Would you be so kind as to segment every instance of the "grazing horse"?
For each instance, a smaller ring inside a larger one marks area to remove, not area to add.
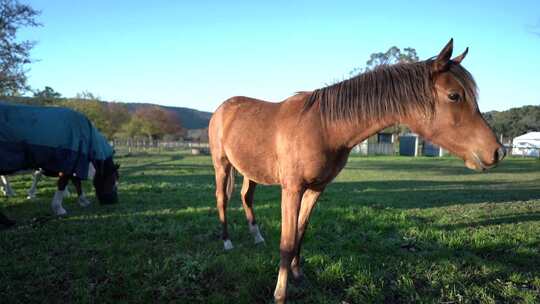
[[[53,212],[58,215],[67,214],[62,205],[63,193],[70,179],[79,190],[81,180],[87,179],[91,168],[95,168],[93,183],[98,200],[104,204],[117,203],[118,166],[113,163],[113,150],[107,141],[84,115],[70,109],[57,107],[43,107],[0,103],[0,174],[7,175],[21,170],[42,168],[44,175],[59,177],[57,187],[52,203]],[[86,205],[88,201],[84,199],[78,201]]]
[[[347,80],[310,92],[301,92],[279,103],[272,103],[245,97],[234,97],[224,102],[212,116],[209,127],[210,146],[215,173],[217,207],[222,227],[222,238],[225,249],[233,248],[227,229],[226,207],[232,193],[234,169],[244,176],[241,197],[250,230],[259,242],[261,238],[252,207],[255,187],[259,184],[281,184],[281,218],[280,265],[274,296],[277,303],[285,302],[289,269],[296,280],[303,276],[300,265],[300,249],[310,214],[317,200],[326,187],[343,168],[353,147],[383,128],[398,123],[407,125],[415,132],[462,158],[468,168],[481,171],[491,168],[504,158],[506,152],[482,117],[477,105],[477,92],[476,85],[471,75],[461,64],[469,49],[452,60],[453,40],[450,41],[437,56],[421,62],[382,66]]]

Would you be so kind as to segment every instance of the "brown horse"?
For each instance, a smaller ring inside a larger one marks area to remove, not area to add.
[[[477,106],[477,96],[476,85],[470,73],[460,64],[469,50],[452,59],[453,40],[449,41],[437,57],[420,62],[384,66],[336,84],[310,92],[301,92],[279,103],[271,103],[244,97],[234,97],[224,102],[212,116],[209,128],[210,144],[215,171],[217,207],[223,230],[222,238],[226,249],[233,248],[228,233],[225,209],[232,192],[234,168],[244,176],[241,198],[250,229],[258,243],[262,241],[252,208],[254,191],[257,184],[280,184],[282,189],[281,215],[282,219],[280,250],[280,267],[274,295],[276,302],[285,303],[288,274],[290,269],[294,278],[301,278],[300,249],[310,214],[317,200],[325,188],[344,167],[351,149],[365,139],[385,127],[398,123],[404,124],[423,137],[445,148],[464,160],[468,168],[481,171],[491,168],[504,158],[506,152],[482,117]]]

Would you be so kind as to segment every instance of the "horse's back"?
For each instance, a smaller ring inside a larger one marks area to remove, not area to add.
[[[24,143],[52,147],[59,147],[69,148],[73,141],[69,136],[60,136],[60,134],[82,132],[89,128],[89,120],[83,115],[70,109],[57,107],[47,107],[4,104],[0,103],[0,135],[0,141],[5,142],[26,142]]]
[[[0,173],[9,173],[24,169],[43,168],[52,172],[75,173],[79,176],[86,176],[90,154],[101,140],[95,141],[97,132],[86,116],[67,108],[19,105],[0,103]],[[111,155],[113,149],[109,147]]]

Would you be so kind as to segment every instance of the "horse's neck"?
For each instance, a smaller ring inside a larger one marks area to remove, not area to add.
[[[380,120],[363,121],[353,122],[339,122],[331,123],[326,127],[328,138],[331,139],[331,145],[337,148],[346,148],[351,149],[369,137],[375,134],[379,131],[398,122],[397,118],[388,116]]]

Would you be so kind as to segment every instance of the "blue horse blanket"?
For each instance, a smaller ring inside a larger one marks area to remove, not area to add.
[[[113,150],[104,136],[95,128],[87,117],[80,113],[70,109],[58,107],[50,107],[19,105],[0,102],[0,174],[9,174],[20,170],[40,168],[50,172],[62,173],[76,176],[82,179],[86,179],[88,175],[89,162],[103,161],[113,156]]]

